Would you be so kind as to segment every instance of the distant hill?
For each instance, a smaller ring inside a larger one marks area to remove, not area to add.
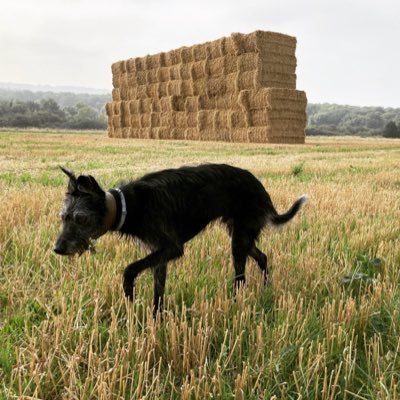
[[[22,89],[22,84],[20,89],[14,89],[0,88],[0,101],[35,102],[40,102],[47,99],[52,99],[56,101],[62,109],[69,107],[73,107],[80,103],[86,104],[93,108],[98,112],[104,113],[104,105],[111,100],[111,93],[107,92],[100,94],[87,93],[65,92],[41,91],[37,91]]]
[[[0,89],[6,89],[12,91],[22,91],[41,92],[64,93],[62,92],[81,94],[92,94],[101,95],[110,93],[110,89],[102,89],[86,87],[72,86],[60,86],[44,85],[24,84],[20,84],[4,82],[0,82]]]

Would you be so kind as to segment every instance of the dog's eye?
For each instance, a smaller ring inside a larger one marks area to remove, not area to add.
[[[62,221],[65,221],[69,219],[69,215],[64,212],[65,211],[60,211],[59,215]]]
[[[86,224],[88,221],[88,217],[84,214],[76,213],[78,214],[74,214],[74,221],[78,224]]]

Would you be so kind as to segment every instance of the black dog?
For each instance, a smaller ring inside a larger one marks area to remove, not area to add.
[[[89,249],[92,240],[96,239],[108,231],[118,231],[122,234],[137,237],[151,249],[151,253],[144,258],[128,265],[124,270],[123,285],[125,295],[132,300],[135,278],[145,269],[152,268],[154,276],[154,316],[162,305],[166,277],[167,263],[182,256],[184,251],[184,244],[200,232],[212,221],[220,218],[227,226],[232,240],[232,252],[236,277],[236,285],[244,284],[246,259],[250,255],[256,262],[267,280],[267,256],[257,248],[255,242],[264,226],[269,222],[276,225],[282,224],[292,219],[306,200],[305,196],[300,197],[285,214],[278,215],[268,194],[261,183],[248,171],[227,165],[206,164],[194,167],[184,167],[152,173],[141,178],[105,192],[91,175],[75,177],[74,173],[62,168],[69,178],[69,184],[62,213],[63,229],[56,243],[54,250],[59,255],[72,255]]]

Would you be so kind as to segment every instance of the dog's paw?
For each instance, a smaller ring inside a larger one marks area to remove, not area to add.
[[[134,297],[134,278],[133,278],[125,273],[123,279],[123,288],[125,296],[131,301],[133,301]]]

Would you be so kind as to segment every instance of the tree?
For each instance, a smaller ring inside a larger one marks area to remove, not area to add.
[[[400,126],[397,126],[395,122],[393,121],[388,122],[385,127],[383,132],[383,136],[387,138],[400,138]]]

